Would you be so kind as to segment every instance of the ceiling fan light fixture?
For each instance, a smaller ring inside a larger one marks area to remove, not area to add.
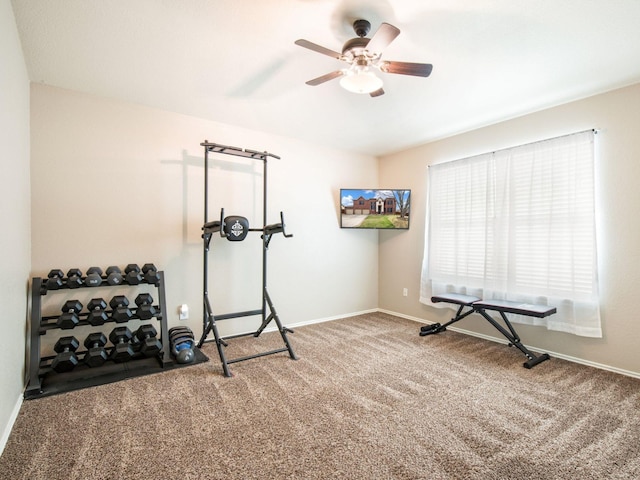
[[[340,85],[345,89],[353,93],[366,94],[370,94],[370,93],[380,89],[383,85],[383,81],[372,72],[369,70],[360,70],[355,72],[349,71],[340,79]]]

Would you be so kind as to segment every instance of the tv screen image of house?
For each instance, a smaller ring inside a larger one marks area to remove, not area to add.
[[[341,228],[384,229],[409,229],[411,191],[407,189],[340,189],[340,205],[341,209],[340,222]]]

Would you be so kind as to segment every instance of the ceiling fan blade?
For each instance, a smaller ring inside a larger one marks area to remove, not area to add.
[[[385,61],[380,63],[380,70],[386,73],[409,75],[424,77],[428,77],[431,73],[433,68],[432,64],[426,64],[405,62],[389,61]]]
[[[303,39],[299,39],[294,42],[295,44],[311,50],[320,53],[337,59],[341,59],[342,55],[339,53],[329,49],[313,43]]]
[[[375,91],[370,93],[370,96],[373,97],[377,97],[382,95],[385,93],[383,89],[384,88],[381,88]]]
[[[366,47],[369,52],[379,54],[400,34],[400,30],[396,27],[387,23],[382,23],[369,42]]]
[[[342,70],[338,70],[333,72],[332,72],[316,78],[305,82],[307,85],[316,86],[323,83],[338,77],[344,75],[343,71]]]

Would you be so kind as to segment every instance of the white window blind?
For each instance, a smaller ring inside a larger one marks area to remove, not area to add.
[[[424,258],[422,271],[421,302],[429,304],[432,294],[453,292],[473,294],[485,299],[501,299],[554,305],[559,313],[543,319],[514,317],[515,322],[544,325],[548,328],[586,336],[601,337],[598,291],[595,216],[594,131],[587,131],[429,167],[429,184]]]

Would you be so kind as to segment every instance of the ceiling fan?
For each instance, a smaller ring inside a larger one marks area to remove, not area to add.
[[[349,91],[356,93],[368,94],[373,98],[384,94],[382,80],[373,72],[377,70],[387,73],[427,77],[431,74],[433,66],[429,64],[414,63],[382,60],[381,56],[383,51],[400,33],[399,28],[383,22],[371,38],[365,38],[371,28],[370,21],[360,19],[353,22],[353,27],[358,37],[348,40],[344,45],[341,53],[332,50],[318,45],[303,39],[296,40],[295,44],[348,63],[349,67],[331,72],[306,82],[307,85],[316,86],[341,76],[340,85]]]

